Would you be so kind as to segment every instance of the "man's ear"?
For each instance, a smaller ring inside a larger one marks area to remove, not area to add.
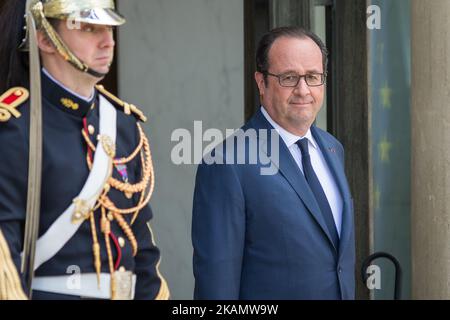
[[[254,75],[259,91],[261,97],[264,96],[266,86],[265,82],[265,78],[263,74],[262,73],[257,71]]]
[[[56,52],[56,49],[47,36],[41,31],[37,31],[37,42],[40,50],[45,53],[52,54]]]

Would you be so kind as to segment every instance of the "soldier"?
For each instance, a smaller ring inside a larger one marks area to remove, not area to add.
[[[20,299],[30,297],[36,299],[168,299],[169,291],[166,282],[159,272],[160,253],[155,244],[149,222],[153,213],[148,205],[154,186],[154,177],[149,142],[139,122],[147,120],[138,108],[120,100],[96,84],[109,72],[114,50],[113,27],[121,25],[126,21],[116,12],[113,0],[40,0],[9,0],[4,3],[0,17],[5,39],[0,44],[0,90],[7,90],[0,98],[0,143],[2,150],[2,159],[0,167],[0,299]]]

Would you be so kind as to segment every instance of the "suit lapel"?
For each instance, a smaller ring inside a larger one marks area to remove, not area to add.
[[[350,196],[350,192],[344,170],[342,169],[343,165],[340,160],[335,145],[326,141],[319,132],[316,127],[312,126],[311,131],[323,154],[326,162],[338,186],[343,202],[342,221],[341,234],[339,246],[339,251],[340,255],[344,251],[345,247],[349,242],[349,239],[352,227],[352,217]]]
[[[315,198],[304,176],[281,137],[277,134],[279,149],[279,163],[271,162],[278,168],[280,172],[289,183],[294,190],[308,209],[311,214],[320,226],[328,238],[330,244],[334,247],[332,240],[322,214]],[[260,129],[275,130],[265,118],[261,111],[258,112],[253,119],[251,126],[258,130]],[[273,151],[271,147],[271,139],[267,140],[264,136],[258,134],[260,142],[261,151],[265,152],[267,156]]]

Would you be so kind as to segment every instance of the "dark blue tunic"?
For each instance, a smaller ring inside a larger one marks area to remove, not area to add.
[[[90,172],[86,161],[87,145],[82,135],[83,118],[96,130],[89,136],[95,145],[99,127],[98,91],[94,96],[92,101],[88,102],[72,94],[42,73],[43,114],[43,160],[41,210],[39,236],[43,235],[52,224],[67,208],[78,195],[87,179]],[[29,100],[17,109],[23,115],[17,119],[13,117],[7,122],[0,124],[1,163],[0,168],[0,227],[9,245],[12,257],[18,270],[20,270],[20,252],[22,251],[26,210],[29,143]],[[131,227],[138,243],[138,254],[133,258],[131,245],[123,231],[116,222],[111,222],[111,231],[116,237],[125,239],[125,244],[122,248],[114,246],[111,241],[114,263],[118,258],[120,249],[121,257],[119,265],[137,275],[135,299],[154,299],[165,282],[160,276],[157,267],[160,257],[159,250],[152,241],[151,231],[147,224],[152,217],[151,207],[147,206],[140,212],[136,221]],[[93,242],[90,224],[88,219],[81,226],[76,233],[55,256],[38,268],[35,277],[69,275],[74,265],[84,273],[95,273],[92,246]],[[121,107],[117,107],[117,125],[116,158],[128,157],[138,145],[139,137],[135,117],[127,115],[121,111]],[[109,196],[117,208],[127,208],[135,206],[139,199],[139,194],[135,194],[132,199],[128,199],[123,192],[111,189]],[[104,237],[100,230],[100,213],[96,212],[97,233],[101,249],[101,272],[110,273]],[[127,164],[128,181],[133,184],[141,179],[140,157],[138,155],[132,162]],[[36,291],[32,294],[35,299],[52,297],[61,298],[80,298],[60,295],[55,296]],[[113,177],[122,181],[123,176],[114,168]],[[132,215],[125,215],[125,219],[130,224]],[[63,99],[67,99],[73,103],[63,103]]]

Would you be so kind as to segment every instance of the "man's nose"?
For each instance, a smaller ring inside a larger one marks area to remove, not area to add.
[[[304,96],[310,94],[310,88],[306,82],[305,77],[301,77],[296,87],[295,86],[295,90],[299,95]]]
[[[294,92],[301,96],[305,96],[311,93],[311,91],[307,83],[306,82],[305,77],[301,77],[297,84],[297,85],[294,90]]]
[[[111,47],[115,46],[114,35],[112,30],[108,28],[105,28],[102,32],[102,41],[101,43],[102,47]]]

